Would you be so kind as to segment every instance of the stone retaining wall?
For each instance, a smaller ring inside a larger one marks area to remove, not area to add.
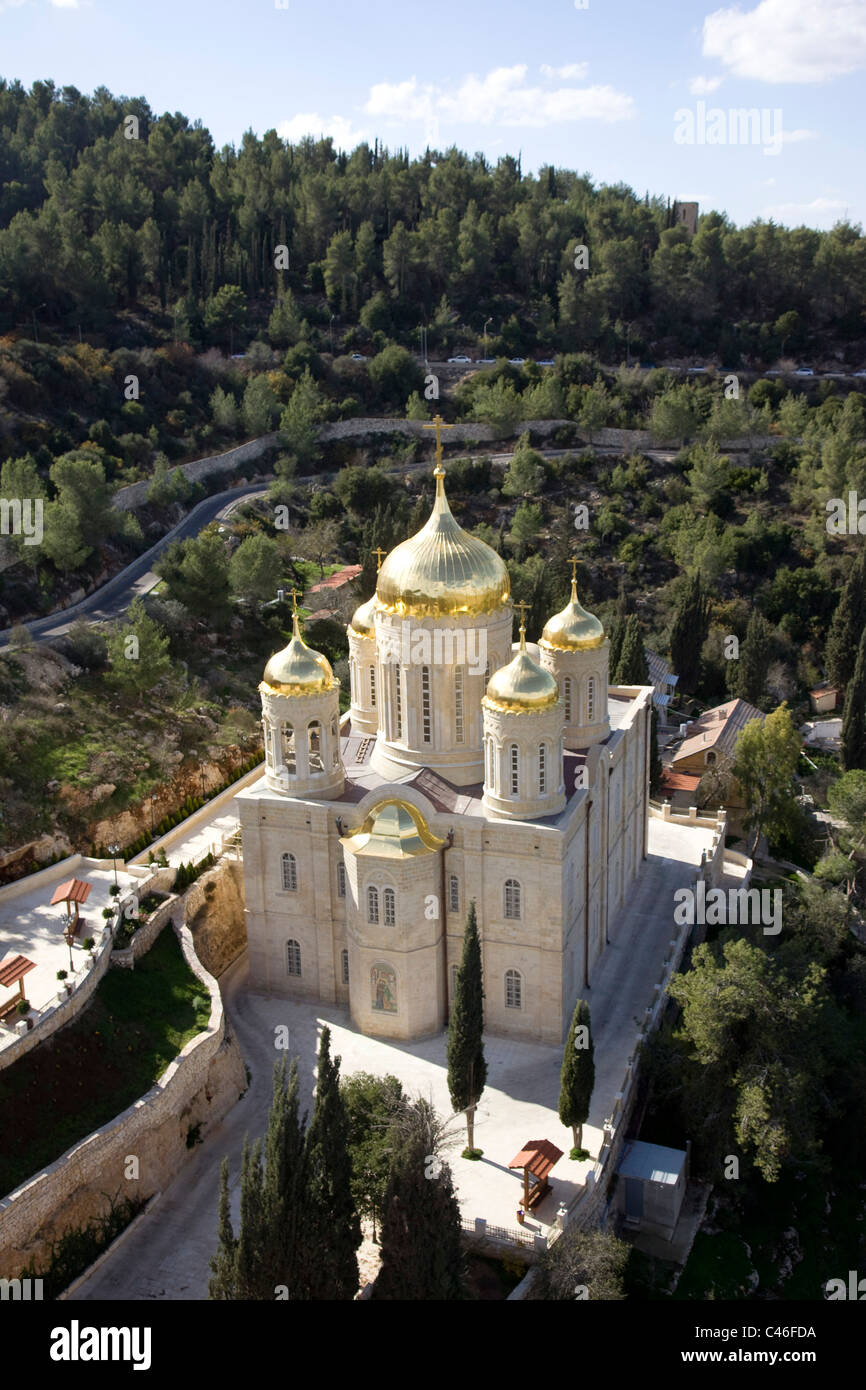
[[[189,1156],[187,1136],[196,1125],[205,1128],[222,1119],[246,1088],[245,1069],[238,1045],[227,1025],[218,983],[198,960],[189,927],[176,929],[185,959],[210,995],[211,1009],[208,1029],[190,1040],[148,1093],[107,1124],[80,1141],[49,1166],[0,1201],[0,1277],[16,1277],[32,1257],[38,1264],[47,1257],[50,1242],[71,1227],[79,1227],[108,1209],[110,1198],[136,1195],[147,1198],[166,1186]]]

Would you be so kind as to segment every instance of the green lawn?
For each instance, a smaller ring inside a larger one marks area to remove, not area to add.
[[[210,996],[183,959],[178,940],[169,925],[132,971],[117,969],[109,971],[83,1015],[0,1074],[0,1113],[3,1117],[4,1139],[0,1156],[0,1190],[4,1195],[145,1094],[190,1039],[207,1027],[210,1011]]]

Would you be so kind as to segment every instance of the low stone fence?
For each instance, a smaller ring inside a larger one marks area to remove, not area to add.
[[[178,843],[190,838],[197,828],[203,826],[229,805],[239,791],[255,783],[264,775],[265,765],[262,761],[220,793],[129,861],[129,872],[134,868],[147,868],[146,859],[148,853],[158,854],[162,848],[168,854]],[[222,852],[224,844],[219,832],[215,832],[212,848],[217,854]],[[171,869],[172,876],[176,870]]]
[[[0,1201],[0,1277],[16,1277],[32,1257],[38,1263],[45,1258],[50,1242],[69,1228],[82,1225],[106,1209],[112,1194],[134,1194],[147,1198],[167,1185],[189,1155],[189,1134],[198,1127],[220,1121],[247,1086],[243,1064],[235,1039],[227,1035],[224,1011],[218,984],[199,962],[188,927],[175,928],[186,961],[210,996],[211,1005],[208,1029],[191,1039],[146,1095],[137,1100],[121,1114],[73,1146],[57,1160]]]
[[[259,457],[269,449],[278,446],[279,434],[275,432],[254,439],[222,453],[178,465],[180,471],[191,483],[212,475],[232,472],[240,464]],[[145,504],[152,479],[146,479],[120,489],[112,496],[112,506],[119,510],[132,510]]]
[[[135,961],[148,951],[167,922],[182,903],[182,899],[179,895],[171,894],[166,901],[160,904],[148,917],[142,926],[136,929],[127,948],[113,949],[110,965],[115,968],[134,968]]]

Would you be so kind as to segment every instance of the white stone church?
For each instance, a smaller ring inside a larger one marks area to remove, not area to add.
[[[428,523],[381,562],[375,596],[356,610],[349,627],[351,710],[339,714],[339,685],[326,658],[305,644],[295,615],[292,641],[268,662],[261,685],[266,760],[264,777],[237,796],[242,832],[251,987],[267,992],[346,1006],[362,1033],[409,1041],[437,1034],[446,1024],[470,901],[475,900],[483,957],[486,1031],[554,1044],[563,1041],[576,1001],[610,940],[615,920],[646,855],[652,688],[608,688],[608,641],[600,622],[580,605],[573,579],[570,600],[545,626],[539,641],[512,643],[512,605],[506,565],[493,549],[459,527],[448,506],[437,427],[436,500]]]

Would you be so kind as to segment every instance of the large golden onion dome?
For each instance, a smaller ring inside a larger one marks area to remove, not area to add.
[[[378,576],[377,596],[380,607],[402,616],[427,617],[444,617],[464,614],[477,615],[492,613],[509,602],[510,586],[507,569],[502,559],[489,545],[464,531],[451,513],[443,485],[445,471],[440,462],[434,471],[436,482],[436,498],[431,516],[421,531],[395,548],[387,557]]]
[[[360,637],[371,637],[375,636],[374,615],[378,602],[375,592],[372,597],[358,607],[351,620],[349,627],[351,632]]]
[[[570,600],[565,609],[550,618],[543,630],[540,645],[552,650],[561,651],[591,650],[602,646],[605,640],[604,628],[600,620],[582,607],[577,598],[576,578],[573,574]]]
[[[298,616],[296,607],[293,616],[293,636],[288,646],[271,657],[266,666],[261,687],[272,693],[291,696],[316,694],[331,690],[337,684],[330,664],[325,656],[307,646],[300,633]]]
[[[520,633],[520,649],[509,663],[492,674],[482,704],[494,710],[512,713],[531,713],[543,711],[555,706],[559,698],[559,688],[554,676],[535,662],[526,649],[525,638],[525,626],[521,622]]]

